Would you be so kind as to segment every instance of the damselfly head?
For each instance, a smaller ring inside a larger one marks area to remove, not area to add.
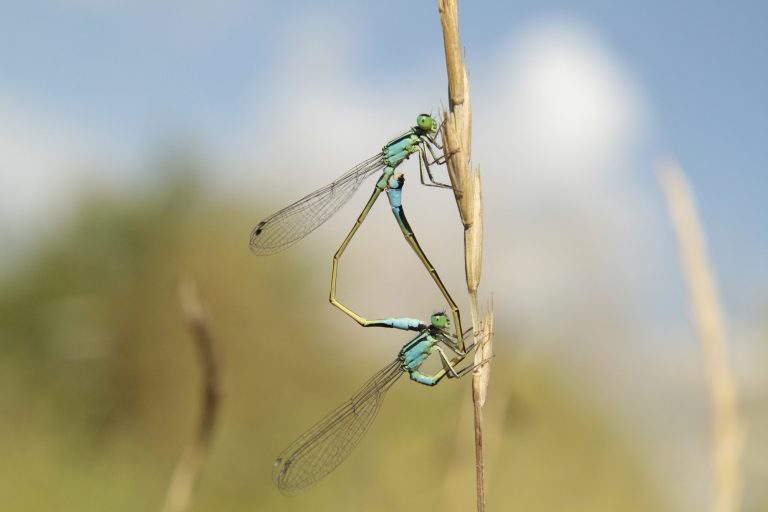
[[[422,130],[426,132],[436,132],[438,129],[438,124],[431,115],[425,114],[420,114],[417,118],[417,127]]]
[[[442,330],[450,327],[450,320],[445,313],[436,313],[431,316],[431,323],[432,327]]]

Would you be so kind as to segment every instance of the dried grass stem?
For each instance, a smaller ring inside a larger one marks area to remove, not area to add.
[[[660,167],[659,179],[665,194],[671,219],[678,239],[681,265],[687,285],[694,322],[704,357],[711,402],[713,435],[712,440],[713,466],[712,505],[712,512],[736,512],[740,509],[743,480],[741,466],[741,456],[744,437],[738,410],[738,394],[728,355],[725,323],[713,270],[707,252],[705,234],[698,218],[693,194],[683,172],[675,162],[668,162]]]
[[[464,231],[465,270],[475,341],[479,344],[475,354],[475,364],[483,363],[473,371],[472,392],[473,401],[476,465],[477,511],[483,512],[485,508],[485,479],[483,455],[483,424],[482,409],[485,399],[490,369],[488,362],[491,353],[492,311],[482,318],[477,295],[482,269],[483,213],[480,172],[471,168],[471,107],[468,76],[464,63],[458,25],[458,8],[456,0],[437,0],[443,33],[448,80],[449,109],[443,113],[443,140],[447,166]]]
[[[215,427],[220,398],[219,368],[215,350],[215,343],[210,331],[209,325],[195,287],[191,281],[183,281],[179,287],[179,298],[186,321],[192,332],[203,377],[201,389],[201,407],[195,436],[185,448],[175,468],[166,496],[163,512],[181,512],[187,509],[195,485],[207,456]]]

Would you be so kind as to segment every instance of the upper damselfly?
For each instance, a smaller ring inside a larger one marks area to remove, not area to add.
[[[386,190],[393,213],[406,240],[415,252],[448,303],[454,322],[454,334],[463,346],[461,321],[459,309],[416,239],[403,210],[401,198],[405,176],[394,171],[413,154],[418,154],[421,181],[423,185],[444,188],[452,187],[434,179],[430,166],[444,163],[446,157],[440,153],[443,146],[438,142],[439,124],[431,115],[422,114],[417,116],[416,125],[403,134],[387,143],[378,154],[360,163],[329,184],[271,215],[257,225],[251,233],[250,244],[251,250],[258,255],[274,254],[287,248],[307,235],[326,221],[345,203],[368,177],[381,172],[370,198],[333,258],[330,302],[361,325],[368,326],[377,321],[366,319],[343,304],[336,298],[336,285],[339,260],[381,193]]]

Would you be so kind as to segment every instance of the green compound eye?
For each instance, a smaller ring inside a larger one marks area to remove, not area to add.
[[[441,313],[432,315],[431,320],[432,325],[437,328],[444,329],[450,325],[450,321],[446,315]]]
[[[425,114],[420,114],[422,115],[417,116],[417,126],[422,130],[431,132],[437,130],[437,124],[435,120],[429,115]]]

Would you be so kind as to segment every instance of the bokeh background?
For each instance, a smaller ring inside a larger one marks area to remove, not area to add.
[[[183,276],[195,278],[222,354],[223,403],[216,437],[191,510],[468,510],[474,503],[473,452],[468,382],[448,381],[431,390],[402,380],[392,390],[375,425],[347,462],[317,487],[295,499],[284,498],[270,482],[271,462],[284,446],[393,357],[408,335],[363,330],[327,303],[331,256],[369,194],[362,191],[326,225],[291,250],[264,259],[248,253],[249,230],[266,215],[330,181],[409,127],[420,111],[438,113],[447,100],[442,40],[435,2],[343,2],[44,0],[0,3],[0,507],[4,510],[159,510],[175,462],[194,429],[200,370],[177,300],[176,285]],[[728,318],[730,348],[747,426],[743,511],[768,511],[768,348],[768,211],[767,7],[761,2],[466,1],[459,9],[474,102],[474,161],[482,170],[486,209],[485,256],[482,296],[496,308],[496,351],[487,411],[488,509],[540,511],[705,511],[710,493],[709,409],[702,357],[691,325],[673,237],[655,173],[658,161],[673,154],[685,168],[696,192]],[[343,259],[339,287],[341,299],[366,316],[428,316],[444,303],[380,201]],[[463,308],[462,236],[451,193],[419,186],[412,162],[407,165],[406,211],[426,251]]]

